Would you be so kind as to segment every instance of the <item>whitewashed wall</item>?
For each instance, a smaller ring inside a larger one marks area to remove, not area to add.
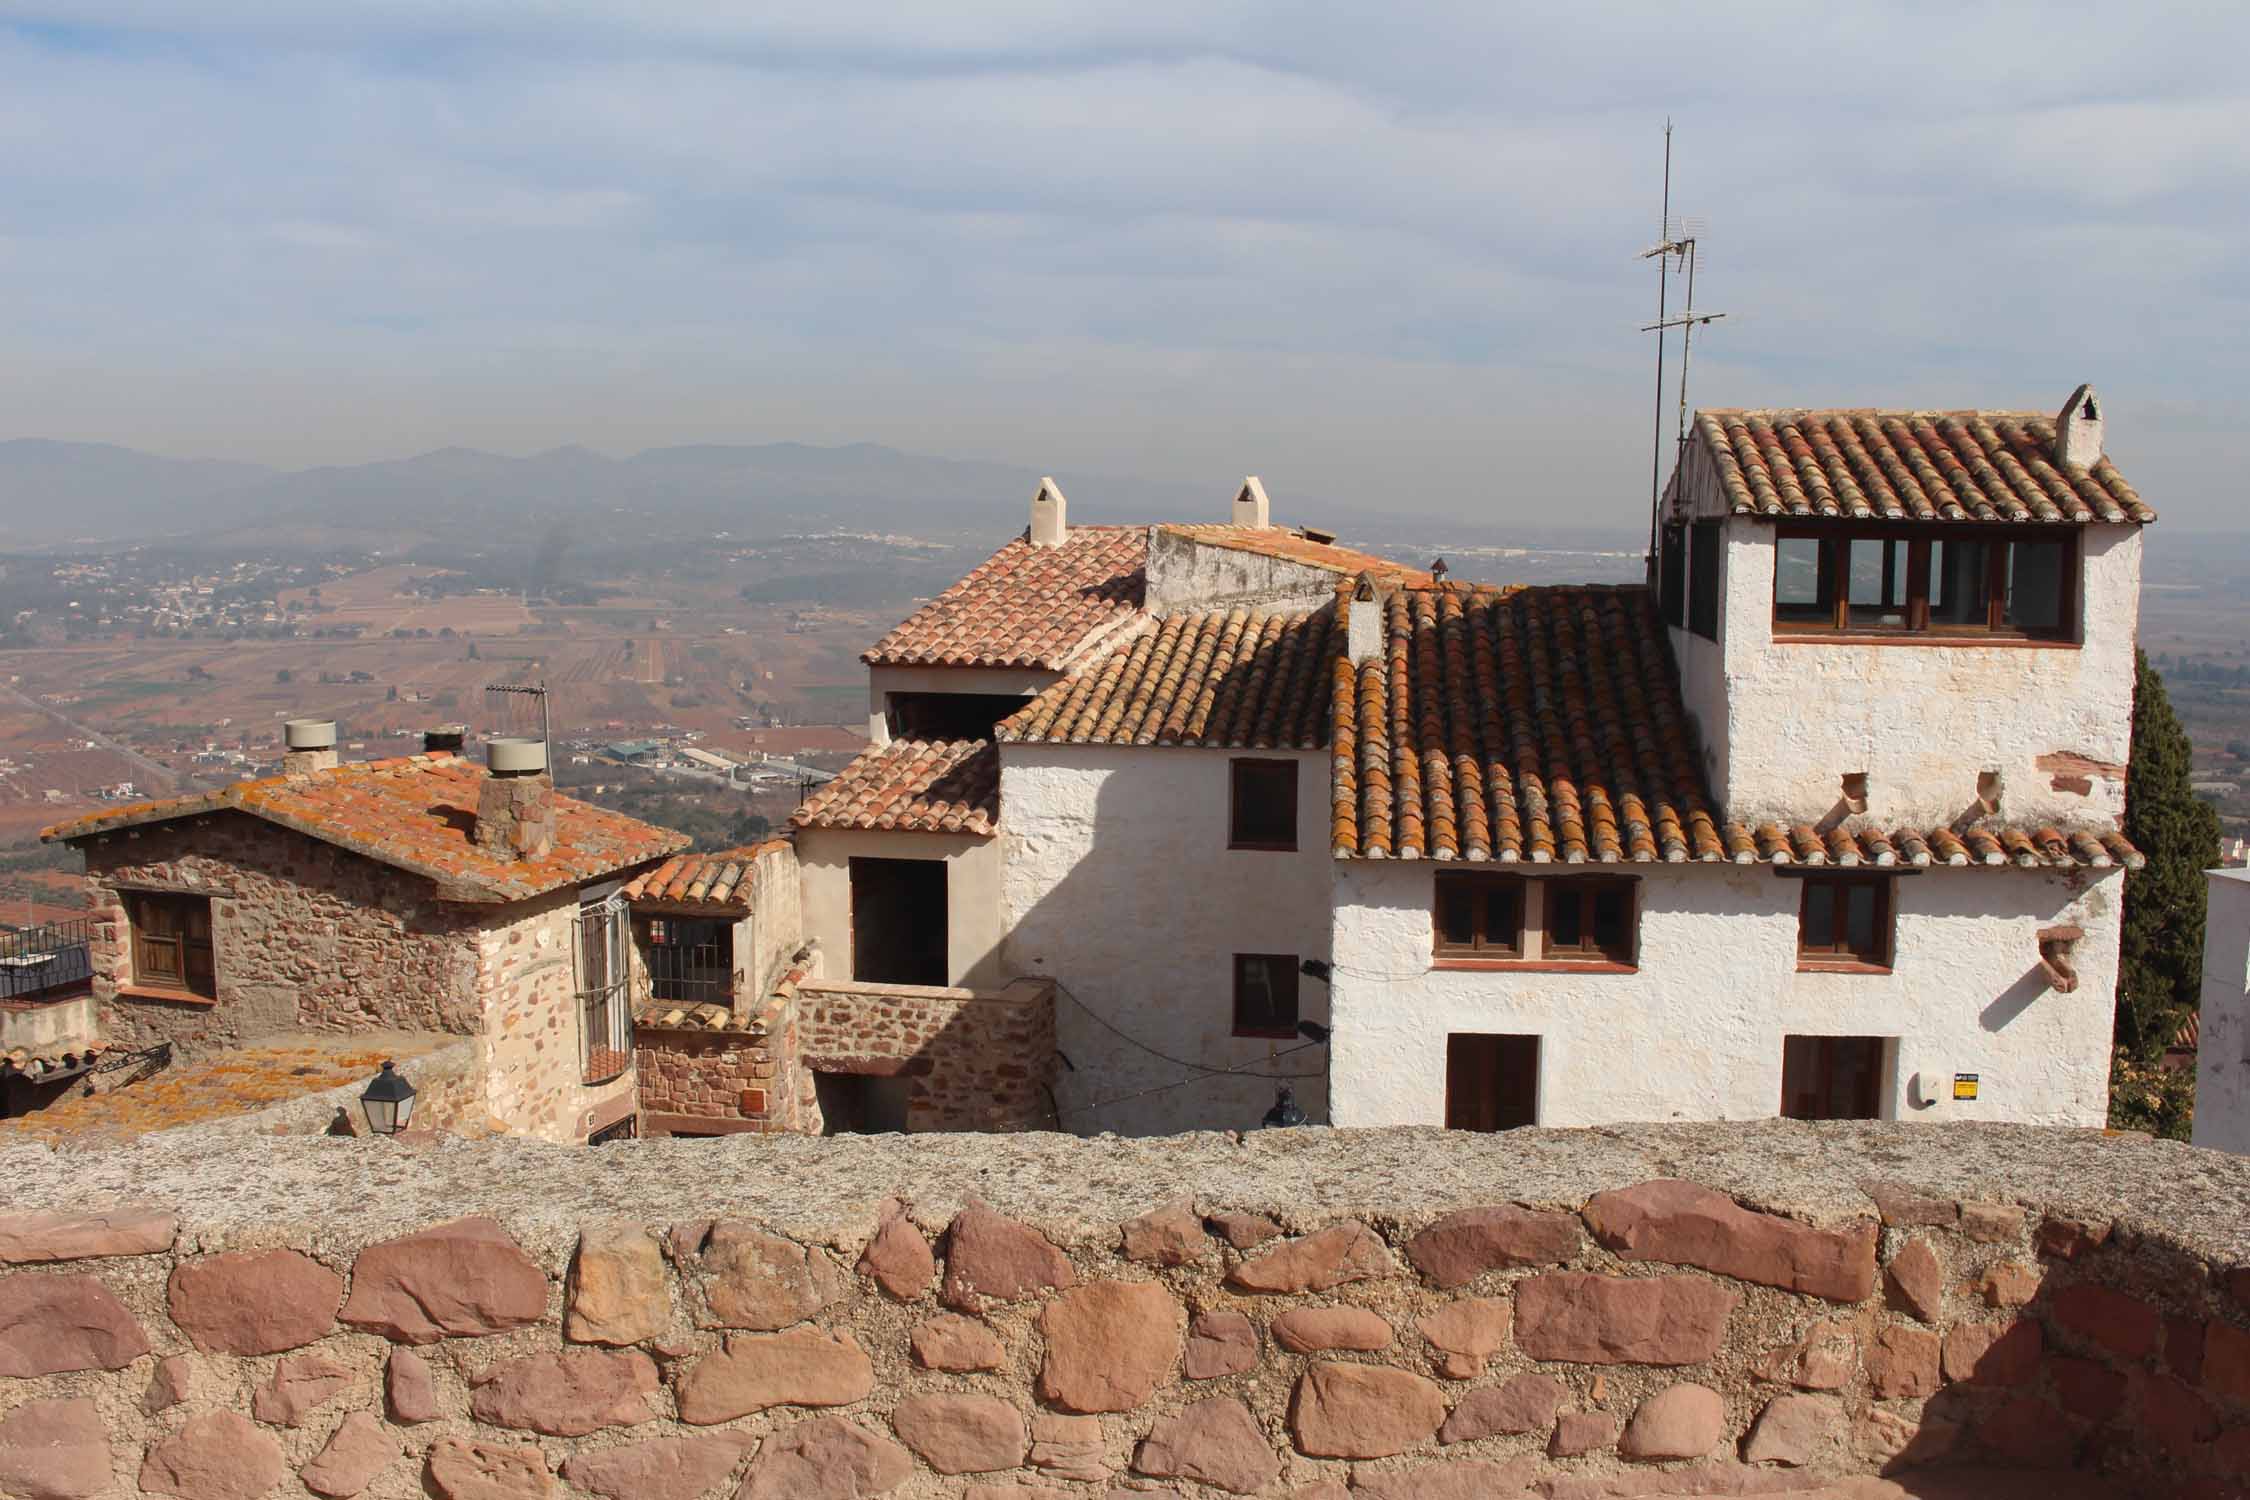
[[[1146,579],[1146,609],[1152,615],[1230,607],[1237,604],[1314,608],[1332,599],[1339,575],[1332,570],[1282,557],[1209,544],[1159,528],[1151,528]]]
[[[1003,745],[1002,752],[1004,963],[1009,974],[1052,976],[1070,995],[1057,1001],[1058,1043],[1077,1071],[1062,1071],[1057,1091],[1070,1129],[1140,1134],[1255,1126],[1274,1101],[1275,1083],[1249,1078],[1217,1078],[1086,1111],[1083,1106],[1177,1083],[1190,1071],[1150,1055],[1088,1018],[1089,1009],[1153,1048],[1208,1067],[1318,1074],[1324,1049],[1310,1048],[1268,1066],[1263,1060],[1286,1043],[1232,1037],[1232,956],[1239,951],[1327,956],[1329,939],[1328,766],[1326,754],[1189,749]],[[1299,851],[1292,853],[1228,850],[1229,761],[1239,754],[1298,761]],[[1330,1000],[1325,986],[1308,977],[1300,981],[1300,1015],[1325,1022]],[[1298,1101],[1314,1121],[1325,1119],[1325,1084],[1317,1078],[1293,1080]]]
[[[1870,817],[1885,826],[1950,824],[1976,803],[1979,772],[1998,769],[2006,782],[2000,815],[2008,822],[2104,823],[2122,818],[2133,686],[2141,549],[2138,526],[2090,525],[2082,528],[2081,642],[2077,647],[1826,644],[1776,638],[1772,629],[1775,523],[1744,516],[1725,521],[1725,558],[1719,646],[1680,628],[1670,632],[1687,706],[1697,723],[1715,795],[1736,819],[1818,819],[1839,804],[1844,772],[1870,773]],[[1695,515],[1719,514],[1721,498],[1699,443],[1686,473]],[[2052,754],[2076,756],[2115,769],[2116,775],[2039,763]],[[2077,774],[2091,781],[2083,795],[2055,784]]]
[[[2250,1154],[2250,872],[2229,869],[2208,872],[2209,898],[2201,996],[2201,1037],[2198,1057],[2193,1143],[2197,1146]]]
[[[2122,871],[2086,878],[2014,869],[1938,869],[1899,880],[1895,970],[1890,977],[1796,972],[1795,950],[1800,883],[1762,866],[1627,866],[1642,879],[1638,973],[1625,975],[1432,971],[1432,877],[1442,866],[1424,861],[1339,861],[1335,919],[1334,1124],[1345,1126],[1444,1123],[1446,1035],[1453,1032],[1540,1034],[1540,1125],[1773,1117],[1779,1111],[1784,1034],[1881,1036],[1901,1039],[1885,1117],[2101,1125],[2105,1120]],[[2037,969],[2037,929],[2066,922],[2086,928],[2074,954],[2082,983],[2069,996],[2050,991]],[[1978,1102],[1918,1107],[1908,1095],[1913,1073],[1979,1073]]]
[[[1000,851],[996,838],[913,831],[807,828],[796,832],[803,933],[821,945],[825,974],[847,979],[853,972],[849,860],[854,857],[943,860],[947,865],[948,986],[993,989],[1001,985]]]

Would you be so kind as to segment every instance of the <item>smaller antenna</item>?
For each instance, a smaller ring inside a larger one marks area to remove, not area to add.
[[[503,683],[488,685],[485,689],[487,715],[491,722],[485,737],[535,737],[543,743],[551,741],[548,688],[543,679],[535,682],[517,684]]]

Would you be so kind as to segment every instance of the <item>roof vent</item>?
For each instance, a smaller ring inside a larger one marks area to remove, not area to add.
[[[2100,461],[2104,448],[2104,419],[2091,384],[2081,384],[2064,404],[2056,420],[2053,458],[2058,467],[2085,469]]]
[[[433,726],[425,731],[423,737],[423,754],[448,753],[458,755],[464,751],[467,732],[466,724],[453,723]]]
[[[332,718],[291,718],[284,723],[285,748],[291,751],[333,749],[337,741],[337,726]]]
[[[488,772],[493,776],[514,777],[537,775],[548,768],[547,746],[544,741],[527,737],[503,736],[488,739],[485,746]]]
[[[1255,476],[1246,476],[1232,503],[1231,519],[1234,526],[1247,529],[1265,529],[1270,527],[1270,502],[1259,478]]]
[[[1067,500],[1052,477],[1043,477],[1032,501],[1028,539],[1032,546],[1058,547],[1064,544],[1068,535],[1066,520]]]

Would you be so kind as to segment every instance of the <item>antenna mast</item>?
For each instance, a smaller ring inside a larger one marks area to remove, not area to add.
[[[1640,258],[1659,260],[1659,317],[1640,331],[1658,333],[1657,388],[1652,451],[1651,501],[1648,564],[1651,585],[1655,580],[1661,497],[1662,402],[1666,335],[1673,326],[1682,329],[1682,364],[1677,391],[1675,467],[1685,455],[1687,410],[1687,384],[1693,327],[1718,321],[1725,313],[1697,314],[1694,309],[1694,291],[1702,221],[1689,219],[1676,229],[1669,215],[1669,188],[1671,161],[1671,122],[1667,119],[1665,130],[1663,217],[1659,243],[1643,252]],[[1667,276],[1685,267],[1687,279],[1685,308],[1679,317],[1667,317]]]

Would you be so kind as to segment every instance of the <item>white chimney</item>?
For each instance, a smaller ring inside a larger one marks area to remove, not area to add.
[[[1270,502],[1259,478],[1255,476],[1247,476],[1232,503],[1232,525],[1247,529],[1266,529],[1270,527]]]
[[[1059,547],[1067,540],[1066,499],[1052,477],[1043,477],[1032,501],[1029,540],[1033,546]]]
[[[2089,468],[2102,458],[2104,439],[2104,417],[2095,392],[2089,384],[2081,384],[2071,395],[2057,416],[2053,455],[2055,463],[2064,470]]]
[[[284,721],[285,752],[282,763],[284,775],[303,775],[336,767],[338,763],[336,746],[337,730],[333,719],[298,718]]]
[[[1345,601],[1347,636],[1347,657],[1356,666],[1377,656],[1381,652],[1386,608],[1372,575],[1363,572],[1355,581]]]

